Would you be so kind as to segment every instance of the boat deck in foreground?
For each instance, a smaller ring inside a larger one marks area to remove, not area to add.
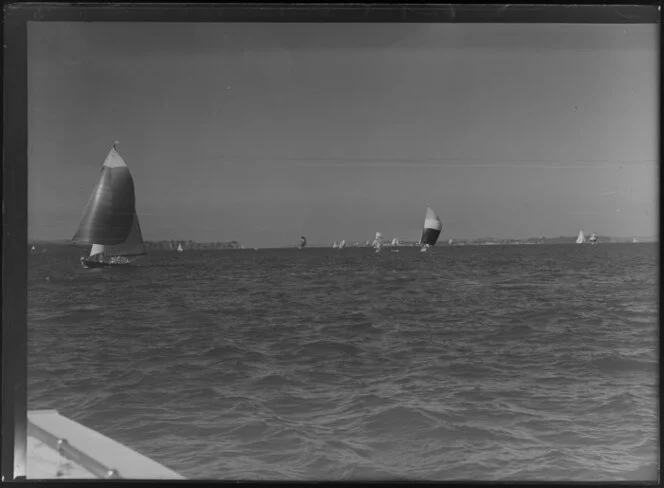
[[[27,468],[27,479],[94,479],[103,478],[146,479],[184,479],[182,476],[147,457],[91,429],[60,415],[56,410],[28,411]]]

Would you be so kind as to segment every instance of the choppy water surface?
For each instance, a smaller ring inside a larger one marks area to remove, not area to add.
[[[658,457],[658,387],[657,246],[653,244],[607,244],[596,246],[563,245],[442,247],[425,254],[412,247],[378,254],[369,249],[243,250],[152,254],[134,269],[82,270],[76,249],[53,247],[29,256],[29,407],[54,409],[129,446],[188,477],[239,479],[412,479],[611,480],[656,479]]]

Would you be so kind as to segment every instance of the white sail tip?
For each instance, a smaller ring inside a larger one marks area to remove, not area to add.
[[[439,218],[431,207],[428,207],[426,208],[425,219],[434,219],[439,220]]]
[[[126,165],[123,159],[120,155],[116,150],[117,140],[111,149],[104,162],[102,165],[109,168],[126,167]]]

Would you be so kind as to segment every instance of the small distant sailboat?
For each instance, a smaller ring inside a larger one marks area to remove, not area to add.
[[[426,252],[430,247],[435,245],[442,230],[442,223],[439,218],[431,208],[427,206],[425,215],[424,226],[420,241],[421,247],[421,252]]]
[[[335,240],[332,246],[332,248],[336,249],[337,248],[339,247],[336,241]]]
[[[306,237],[302,236],[300,237],[300,241],[299,248],[300,250],[305,248],[307,244],[307,242]]]
[[[577,239],[576,240],[576,244],[584,244],[585,242],[585,237],[583,231],[581,230],[578,235]]]
[[[632,239],[632,243],[638,243],[638,241],[636,237],[635,237]]]
[[[382,233],[378,232],[376,232],[374,241],[373,241],[372,245],[375,249],[375,252],[379,253],[383,245],[383,238]]]
[[[338,246],[338,249],[342,249],[345,248],[346,244],[345,240],[341,240]]]
[[[591,245],[599,244],[598,243],[598,238],[597,234],[593,233],[592,233],[589,238],[589,241]]]
[[[454,243],[453,239],[450,238],[448,241],[448,245],[451,245],[449,246],[453,245],[453,241]]]
[[[183,248],[181,243],[178,243],[178,245],[176,251],[179,252],[183,252]]]
[[[391,251],[397,253],[399,252],[398,248],[399,244],[399,242],[398,238],[394,237],[391,243],[391,247],[395,248]]]
[[[135,191],[133,179],[129,170],[116,148],[117,143],[115,141],[102,166],[100,178],[92,193],[84,212],[83,218],[73,239],[75,243],[92,245],[89,257],[80,257],[81,264],[85,268],[127,265],[137,257],[145,255],[146,251],[135,207]]]
[[[31,252],[35,252],[36,251],[36,247],[33,245],[32,244],[31,251]]]

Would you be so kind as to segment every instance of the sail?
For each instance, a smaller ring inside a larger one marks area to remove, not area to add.
[[[346,246],[345,240],[341,240],[341,242],[339,244],[339,249],[341,249],[345,247],[345,244]]]
[[[299,244],[300,249],[306,247],[307,243],[306,237],[302,236],[301,235],[300,242],[300,246]]]
[[[90,255],[91,257],[97,255],[106,253],[105,252],[105,246],[101,244],[93,244],[90,251]]]
[[[180,243],[178,243],[177,252],[183,252],[182,244]]]
[[[442,230],[442,224],[440,220],[433,210],[429,207],[427,207],[425,216],[424,227],[421,238],[420,243],[432,246],[435,245]]]
[[[132,223],[129,234],[124,242],[116,245],[100,245],[106,255],[115,256],[138,256],[145,255],[146,253],[145,247],[137,215],[134,213]],[[93,247],[98,246],[98,244],[94,244]]]
[[[140,237],[140,231],[135,213],[135,193],[133,179],[123,159],[117,152],[114,146],[108,154],[102,166],[99,181],[95,187],[86,206],[82,220],[76,233],[73,238],[74,242],[86,244],[119,245],[128,239],[132,230],[136,225]]]
[[[585,238],[582,229],[579,233],[579,234],[576,241],[577,244],[581,244],[585,242]]]
[[[391,243],[392,246],[397,247],[399,244],[399,242],[397,238],[393,238],[392,242]]]
[[[377,249],[379,249],[382,247],[383,243],[383,237],[381,233],[380,232],[376,232],[374,241],[373,242],[373,247]]]

